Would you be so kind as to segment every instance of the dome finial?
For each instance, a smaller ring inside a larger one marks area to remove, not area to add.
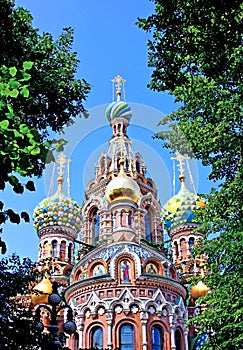
[[[180,181],[182,185],[185,185],[185,175],[184,171],[185,165],[184,161],[189,158],[187,158],[187,157],[181,154],[177,151],[176,153],[176,157],[171,157],[172,160],[176,160],[180,163],[178,164],[177,164],[179,171],[180,175],[179,176]]]
[[[113,88],[113,97],[114,95],[114,88],[116,89],[117,101],[120,101],[121,99],[121,89],[123,89],[124,101],[125,99],[125,95],[124,82],[126,82],[125,78],[124,80],[120,75],[117,75],[113,80],[112,78]],[[114,96],[113,99],[114,101]]]
[[[56,161],[56,163],[59,163],[59,165],[57,169],[59,175],[57,180],[58,184],[58,192],[61,193],[63,192],[62,185],[64,181],[64,176],[63,178],[64,173],[65,163],[70,163],[71,160],[66,158],[65,154],[63,153],[61,153]]]

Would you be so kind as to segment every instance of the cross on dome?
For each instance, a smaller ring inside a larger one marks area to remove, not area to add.
[[[55,161],[57,163],[59,163],[59,165],[57,169],[58,175],[59,175],[57,180],[58,182],[58,191],[61,192],[62,192],[62,185],[64,181],[63,175],[64,175],[65,164],[67,163],[68,165],[71,161],[71,160],[66,158],[66,155],[63,153],[61,153]]]
[[[117,101],[120,101],[121,99],[121,89],[123,89],[124,101],[125,99],[125,94],[124,83],[127,81],[124,79],[119,75],[118,75],[113,79],[111,80],[113,84],[113,101],[114,99],[114,89],[116,89]]]
[[[171,157],[171,160],[177,160],[178,162],[177,166],[179,170],[180,175],[179,176],[181,182],[184,182],[185,178],[185,172],[184,174],[185,167],[185,163],[184,161],[190,158],[188,158],[188,157],[181,154],[177,151],[175,157]]]

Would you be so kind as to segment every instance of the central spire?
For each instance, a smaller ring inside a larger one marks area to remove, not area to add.
[[[127,81],[124,79],[119,75],[117,75],[113,80],[112,78],[113,87],[112,91],[113,95],[113,102],[114,100],[114,90],[116,90],[117,100],[117,101],[121,101],[121,93],[123,89],[123,93],[124,99],[125,101],[125,94],[124,83]]]

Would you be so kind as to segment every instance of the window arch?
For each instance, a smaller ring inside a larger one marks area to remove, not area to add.
[[[65,261],[66,259],[66,243],[65,241],[61,241],[60,250],[60,259],[61,261]]]
[[[152,350],[163,350],[164,348],[164,330],[160,327],[156,325],[157,326],[153,326],[151,330],[151,338]]]
[[[52,253],[54,258],[57,257],[57,240],[53,240],[52,243]]]
[[[194,245],[195,240],[194,237],[190,237],[189,240],[189,251],[191,252]]]
[[[120,331],[120,350],[134,350],[134,328],[132,325],[128,324],[125,324],[121,326]]]
[[[77,333],[75,333],[73,339],[74,346],[74,350],[79,350],[79,334]]]
[[[146,207],[146,211],[147,211],[145,215],[145,236],[147,241],[151,241],[152,239],[152,218],[151,211],[150,207]]]
[[[68,250],[68,262],[71,263],[72,263],[72,243],[69,243]]]
[[[90,228],[92,240],[95,242],[99,240],[100,228],[100,218],[98,214],[98,209],[96,208],[91,212],[90,217]]]
[[[91,346],[95,348],[96,349],[103,349],[103,329],[100,327],[96,327],[94,328],[93,328],[91,336]]]
[[[179,250],[178,243],[176,242],[174,242],[174,250],[175,258],[178,259],[179,257]]]
[[[177,329],[175,333],[175,340],[176,350],[180,350],[182,349],[181,344],[181,332]]]

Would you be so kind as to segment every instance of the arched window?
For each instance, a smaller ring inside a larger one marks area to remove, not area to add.
[[[66,257],[66,242],[64,241],[62,241],[60,247],[60,259],[61,261],[65,261]]]
[[[175,333],[175,340],[176,350],[181,350],[181,332],[177,329]]]
[[[70,243],[68,247],[68,262],[71,263],[72,263],[72,243]]]
[[[74,335],[74,350],[79,350],[79,335],[80,334],[76,333]]]
[[[97,207],[91,214],[90,221],[90,227],[93,241],[95,242],[99,240],[100,228],[100,218],[97,212],[99,212],[98,211]]]
[[[178,243],[176,242],[174,242],[174,250],[175,258],[178,259],[179,257],[179,252]]]
[[[57,257],[57,241],[55,240],[53,241],[52,242],[52,251],[53,257]]]
[[[164,338],[164,332],[162,328],[158,326],[153,326],[151,332],[151,338],[152,350],[163,350]]]
[[[134,327],[128,324],[124,324],[120,329],[120,345],[119,349],[122,350],[134,350]]]
[[[95,327],[92,332],[91,346],[96,349],[103,349],[103,329],[100,327]]]
[[[151,215],[151,211],[149,207],[146,208],[147,211],[145,215],[145,236],[147,241],[151,241],[152,231],[151,218],[152,220]]]
[[[191,237],[189,239],[189,248],[190,252],[191,252],[194,245],[194,239],[195,238]]]

